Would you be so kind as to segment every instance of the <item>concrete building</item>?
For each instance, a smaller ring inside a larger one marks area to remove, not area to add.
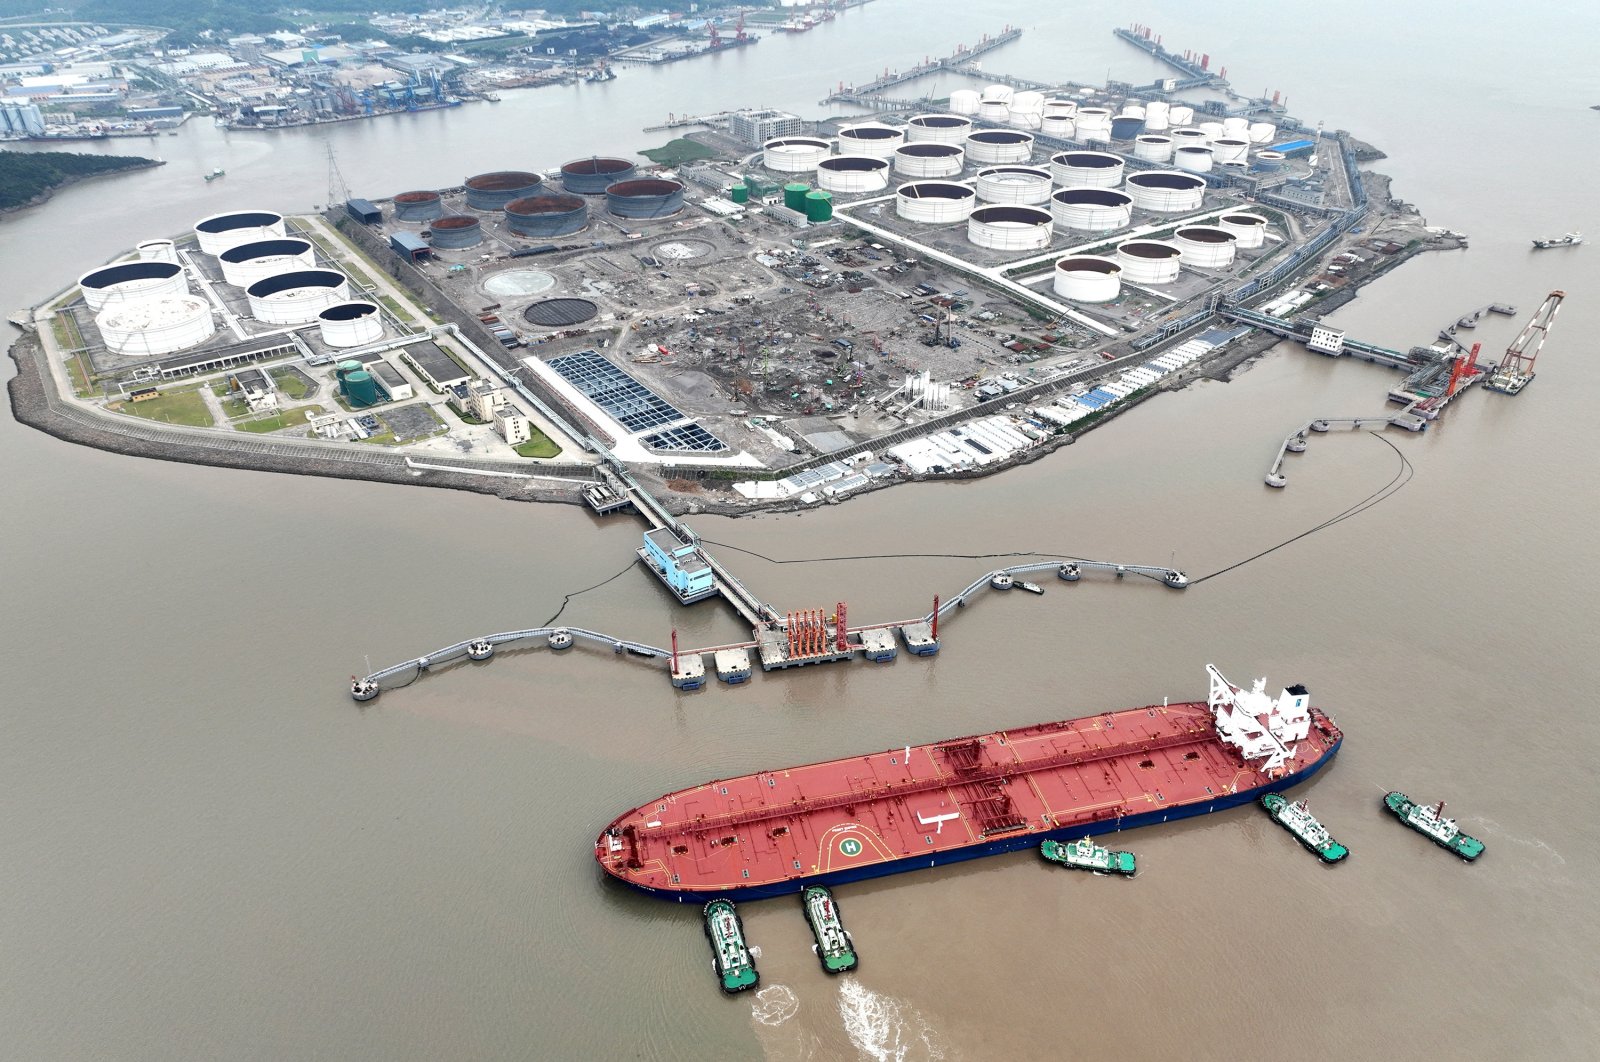
[[[682,603],[687,604],[715,595],[717,591],[712,570],[692,542],[683,542],[670,528],[660,528],[646,532],[640,554],[672,590]]]
[[[496,410],[493,422],[496,430],[508,445],[515,446],[528,442],[531,438],[531,420],[509,404]]]
[[[459,384],[467,383],[471,378],[469,373],[442,349],[431,343],[421,343],[406,349],[403,359],[415,369],[428,384],[442,393]]]
[[[770,110],[749,110],[734,112],[729,119],[729,131],[732,136],[753,147],[760,147],[769,140],[779,137],[798,135],[804,131],[804,122],[793,113]]]
[[[278,394],[266,373],[258,368],[244,368],[230,375],[229,379],[230,389],[238,396],[243,398],[252,413],[274,410],[279,406]]]
[[[1338,356],[1343,353],[1345,334],[1343,330],[1333,328],[1318,324],[1313,326],[1311,337],[1307,344],[1308,348],[1314,351]]]
[[[375,378],[383,390],[388,394],[391,401],[404,401],[415,397],[415,390],[412,384],[392,365],[382,359],[365,364],[367,369]]]

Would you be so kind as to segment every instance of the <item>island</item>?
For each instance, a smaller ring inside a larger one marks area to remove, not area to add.
[[[160,161],[136,156],[112,156],[57,152],[0,151],[0,213],[6,213],[44,202],[58,189],[81,180],[162,165]]]

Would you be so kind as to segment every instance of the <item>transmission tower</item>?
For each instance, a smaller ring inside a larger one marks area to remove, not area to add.
[[[328,170],[327,206],[333,208],[347,201],[350,197],[348,185],[338,165],[334,150],[331,144],[325,145]]]

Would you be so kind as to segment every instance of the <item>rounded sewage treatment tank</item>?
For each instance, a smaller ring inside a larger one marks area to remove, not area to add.
[[[1211,145],[1214,161],[1218,164],[1244,163],[1247,159],[1249,144],[1247,140],[1224,137],[1212,141]]]
[[[511,201],[540,194],[544,189],[544,178],[540,174],[523,171],[498,171],[470,177],[465,183],[465,202],[468,207],[482,211],[500,211]]]
[[[600,157],[591,157],[571,161],[563,165],[560,171],[563,190],[569,194],[602,196],[610,184],[636,177],[636,165],[628,159]]]
[[[1281,152],[1264,150],[1257,153],[1251,165],[1252,169],[1262,172],[1275,172],[1282,169],[1286,156]]]
[[[1057,261],[1053,273],[1053,290],[1058,296],[1075,302],[1088,303],[1103,303],[1117,298],[1120,293],[1122,267],[1114,260],[1100,256],[1078,255],[1063,258]]]
[[[732,202],[736,204],[747,204],[749,201],[750,190],[747,184],[739,183],[731,186],[729,193],[729,197]]]
[[[1182,259],[1182,250],[1172,243],[1147,239],[1128,240],[1119,245],[1116,252],[1117,261],[1123,266],[1123,278],[1133,283],[1161,285],[1173,282],[1179,276]]]
[[[1122,182],[1126,162],[1119,156],[1105,152],[1087,151],[1069,151],[1056,154],[1050,159],[1050,169],[1056,183],[1065,188],[1079,188],[1090,187],[1113,188]]]
[[[763,164],[767,169],[779,172],[803,172],[814,170],[821,161],[832,153],[831,142],[819,137],[776,137],[763,145]]]
[[[189,348],[203,342],[216,332],[210,303],[199,297],[187,294],[167,294],[111,304],[96,316],[95,321],[107,350],[121,355],[142,357],[166,354]]]
[[[178,259],[175,242],[169,239],[155,239],[141,242],[136,247],[136,253],[141,260],[177,263]]]
[[[282,215],[269,211],[253,210],[217,214],[203,219],[195,224],[194,229],[200,250],[206,254],[216,255],[229,248],[239,244],[286,236],[286,229]]]
[[[1174,163],[1177,168],[1191,173],[1203,173],[1211,171],[1213,167],[1213,154],[1208,146],[1186,145],[1175,148]]]
[[[1048,202],[1052,189],[1050,171],[1041,168],[1020,166],[994,166],[979,170],[976,177],[975,189],[979,198],[987,203],[1006,204],[1038,204]]]
[[[1076,126],[1073,118],[1067,115],[1047,113],[1041,118],[1040,131],[1044,135],[1070,141],[1076,137]]]
[[[291,237],[241,244],[229,249],[217,256],[225,282],[245,289],[257,281],[279,273],[315,268],[316,262],[313,247],[307,240]]]
[[[579,195],[564,194],[546,195],[515,200],[505,206],[505,216],[508,229],[519,236],[539,238],[567,235],[581,231],[588,225],[588,202]]]
[[[906,141],[905,130],[876,123],[865,123],[856,125],[845,126],[838,131],[839,152],[844,155],[863,155],[886,159],[892,158],[896,149]]]
[[[1144,161],[1159,162],[1167,162],[1171,159],[1174,147],[1172,139],[1166,135],[1146,133],[1136,137],[1133,149],[1134,157]]]
[[[413,222],[430,221],[443,215],[444,211],[442,198],[438,192],[429,190],[417,190],[400,193],[393,197],[394,217],[396,221]]]
[[[365,408],[379,404],[383,400],[376,381],[369,371],[361,369],[347,375],[343,380],[342,389],[351,406],[357,409]]]
[[[891,164],[883,158],[863,155],[839,155],[824,159],[817,170],[818,187],[833,192],[857,194],[881,190],[887,186]]]
[[[479,245],[483,238],[481,222],[478,218],[464,215],[446,215],[430,223],[430,242],[435,249],[463,249]]]
[[[1265,217],[1245,212],[1237,212],[1222,215],[1218,221],[1218,227],[1233,234],[1236,238],[1236,246],[1241,249],[1253,249],[1263,246],[1268,222]]]
[[[1105,188],[1066,188],[1055,192],[1051,198],[1051,209],[1057,226],[1064,229],[1089,232],[1108,232],[1125,227],[1130,223],[1132,199],[1123,192]]]
[[[977,204],[976,194],[972,188],[959,184],[941,181],[918,181],[901,185],[896,194],[896,211],[898,216],[907,220],[924,223],[947,223],[964,220],[970,215]]]
[[[805,196],[811,190],[809,184],[802,182],[790,182],[783,187],[783,205],[789,209],[803,212]]]
[[[1052,216],[1050,211],[1033,206],[1011,205],[991,205],[974,208],[968,219],[968,238],[975,245],[995,250],[1011,252],[1042,249],[1048,246],[1052,237]]]
[[[966,157],[976,164],[1015,163],[1027,162],[1032,157],[1034,138],[1030,133],[1012,130],[981,130],[970,134],[966,139]]]
[[[951,112],[958,115],[969,116],[977,114],[980,100],[980,94],[977,90],[965,89],[959,89],[952,92],[949,98],[949,108]]]
[[[1249,125],[1247,132],[1247,139],[1253,144],[1264,144],[1269,143],[1277,136],[1277,127],[1271,123],[1265,122],[1256,122]]]
[[[895,152],[894,171],[912,178],[934,178],[956,176],[963,168],[966,154],[961,147],[955,144],[936,142],[917,142],[904,145]]]
[[[643,178],[618,183],[608,187],[606,194],[608,210],[615,216],[642,220],[668,217],[680,212],[684,205],[684,185],[676,181],[657,178]]]
[[[1118,141],[1128,141],[1133,139],[1144,129],[1145,121],[1142,116],[1138,117],[1119,115],[1111,119],[1111,139]]]
[[[383,336],[382,318],[377,305],[369,301],[356,300],[333,304],[323,309],[317,317],[321,339],[328,346],[338,348],[358,347],[381,340]]]
[[[809,222],[814,223],[826,222],[832,219],[832,193],[824,190],[815,190],[807,193],[804,200],[804,212]]]
[[[1207,185],[1205,179],[1195,174],[1178,171],[1146,171],[1130,174],[1123,188],[1132,197],[1135,208],[1161,213],[1175,213],[1196,210],[1201,206]]]
[[[91,311],[97,312],[111,305],[132,300],[160,296],[180,296],[189,293],[188,281],[182,267],[174,262],[146,260],[133,260],[99,268],[83,274],[79,280],[85,303]]]
[[[972,129],[972,120],[961,115],[947,114],[918,114],[907,121],[907,142],[929,142],[963,144]]]
[[[1183,264],[1203,268],[1220,268],[1231,264],[1235,258],[1236,240],[1235,234],[1218,226],[1195,225],[1179,228],[1174,235],[1173,242],[1182,250]]]
[[[328,269],[308,269],[283,273],[258,280],[247,288],[246,292],[252,314],[260,322],[271,324],[305,324],[314,321],[323,309],[336,303],[350,301],[348,279],[339,271]]]

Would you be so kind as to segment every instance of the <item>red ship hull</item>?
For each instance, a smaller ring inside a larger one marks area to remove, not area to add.
[[[812,883],[837,884],[1031,847],[1046,839],[1067,840],[1225,810],[1304,781],[1329,762],[1343,741],[1341,731],[1319,710],[1311,708],[1312,730],[1280,771],[1265,774],[1219,738],[1206,702],[1186,702],[1131,709],[722,780],[665,795],[617,818],[596,840],[596,859],[608,875],[658,898],[697,903],[719,896],[741,901],[791,894]]]

